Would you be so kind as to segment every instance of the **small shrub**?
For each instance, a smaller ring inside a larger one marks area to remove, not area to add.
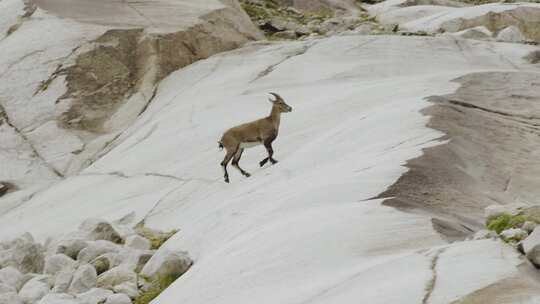
[[[521,215],[517,215],[513,216],[507,213],[503,213],[503,214],[488,221],[486,225],[489,230],[496,231],[499,235],[503,231],[507,229],[514,228],[520,228],[526,220],[527,220],[525,216]]]
[[[175,229],[174,229],[167,232],[155,231],[142,225],[139,225],[136,229],[137,233],[151,242],[151,249],[153,250],[158,249],[169,239],[175,234],[179,231]]]
[[[139,297],[134,300],[133,304],[148,304],[160,294],[174,282],[178,277],[170,275],[171,276],[160,277],[152,281],[151,286],[148,290],[142,293]]]

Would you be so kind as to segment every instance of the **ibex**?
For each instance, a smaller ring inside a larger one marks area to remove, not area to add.
[[[276,100],[268,99],[273,105],[270,115],[264,118],[260,119],[234,127],[226,131],[219,142],[219,148],[226,148],[226,155],[221,164],[223,168],[225,182],[229,183],[229,178],[227,170],[227,165],[232,158],[232,165],[238,169],[244,176],[248,177],[251,175],[239,166],[240,159],[245,148],[248,148],[263,144],[269,155],[258,164],[262,167],[269,161],[273,164],[278,163],[273,157],[272,143],[277,137],[280,124],[280,119],[281,113],[291,112],[292,108],[284,102],[283,98],[275,93],[271,93]]]

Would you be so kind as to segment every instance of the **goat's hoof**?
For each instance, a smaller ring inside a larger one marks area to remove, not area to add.
[[[271,163],[274,164],[278,163],[278,161],[276,160],[271,160]]]
[[[225,178],[224,182],[225,180],[225,183],[230,183],[229,179],[227,178]]]
[[[265,163],[266,162],[261,162],[259,163],[260,167],[263,167]]]
[[[250,177],[251,175],[252,174],[245,172],[247,173],[244,173],[245,178],[246,177]]]

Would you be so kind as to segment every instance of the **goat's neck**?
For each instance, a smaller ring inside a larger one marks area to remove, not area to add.
[[[278,107],[274,105],[272,108],[270,115],[268,118],[271,120],[276,129],[278,129],[280,124],[280,120],[281,112]]]

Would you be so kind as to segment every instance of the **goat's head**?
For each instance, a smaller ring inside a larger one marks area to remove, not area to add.
[[[275,93],[269,93],[275,97],[275,99],[274,100],[270,99],[268,100],[271,102],[278,108],[280,112],[286,112],[284,113],[290,112],[292,111],[292,107],[286,104],[282,97]]]

